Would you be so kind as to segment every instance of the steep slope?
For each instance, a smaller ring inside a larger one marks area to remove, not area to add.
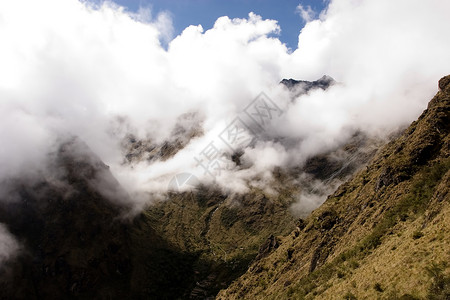
[[[296,229],[289,235],[283,238],[273,238],[275,246],[253,263],[249,270],[227,289],[220,292],[217,299],[395,299],[399,298],[406,299],[426,298],[433,299],[450,299],[450,269],[448,265],[450,258],[450,202],[449,188],[450,174],[450,136],[450,75],[439,81],[439,91],[419,118],[399,138],[385,146],[368,166],[343,185],[305,220],[299,220]]]
[[[109,171],[108,167],[78,139],[62,143],[55,153],[50,154],[48,164],[37,174],[30,174],[1,183],[1,188],[9,191],[0,200],[0,220],[19,241],[21,248],[16,258],[5,262],[0,267],[0,299],[123,299],[131,297],[135,299],[170,299],[186,297],[185,293],[194,287],[193,261],[195,257],[191,254],[186,254],[156,234],[143,214],[128,219],[127,194]]]
[[[109,168],[88,151],[84,144],[75,139],[61,145],[57,151],[51,155],[51,166],[36,175],[14,179],[2,184],[9,188],[8,199],[0,199],[0,219],[19,240],[23,248],[17,259],[7,263],[0,273],[1,299],[28,299],[78,297],[89,297],[108,298],[116,294],[124,296],[129,287],[129,275],[131,270],[129,240],[126,225],[117,219],[125,207],[113,204],[105,198],[104,192],[119,197],[127,196],[109,172]],[[93,184],[102,185],[102,192],[94,188]]]

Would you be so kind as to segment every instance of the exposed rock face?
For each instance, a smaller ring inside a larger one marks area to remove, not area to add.
[[[217,299],[264,299],[268,298],[285,299],[333,299],[338,295],[347,299],[371,299],[376,298],[397,299],[401,297],[408,299],[424,298],[435,299],[448,299],[450,295],[450,270],[447,263],[450,259],[450,216],[450,152],[450,75],[439,81],[439,91],[419,118],[399,137],[384,147],[367,167],[341,186],[291,234],[282,239],[279,247],[260,260],[254,262],[250,269],[227,289],[220,292]]]

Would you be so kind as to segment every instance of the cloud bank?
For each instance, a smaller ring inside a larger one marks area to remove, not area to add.
[[[213,141],[221,142],[218,137],[236,117],[242,116],[248,104],[263,91],[285,112],[265,128],[262,136],[244,151],[241,168],[231,163],[215,180],[220,186],[239,192],[245,191],[250,178],[267,178],[274,167],[303,162],[309,157],[335,147],[357,130],[376,135],[391,131],[414,120],[425,107],[427,102],[436,91],[435,82],[450,71],[450,42],[448,37],[450,3],[439,0],[424,1],[398,0],[363,1],[335,0],[316,20],[311,11],[299,6],[299,11],[307,24],[299,34],[298,50],[291,51],[275,37],[282,30],[275,20],[267,20],[252,13],[245,19],[218,18],[213,28],[205,31],[200,25],[189,27],[163,47],[171,39],[173,32],[170,15],[166,13],[153,18],[150,10],[140,10],[136,15],[108,2],[98,6],[75,0],[24,0],[0,2],[0,127],[0,181],[40,169],[48,154],[63,136],[79,136],[111,169],[120,182],[131,192],[147,192],[164,191],[175,174],[186,172],[194,174],[203,182],[214,182],[212,178],[203,172],[195,158]],[[168,160],[124,165],[121,144],[127,134],[160,143],[170,138],[179,116],[185,113],[199,113],[205,135],[192,139],[184,149]],[[332,75],[339,83],[325,91],[317,90],[293,99],[287,90],[277,83],[284,78],[315,80],[324,74]]]

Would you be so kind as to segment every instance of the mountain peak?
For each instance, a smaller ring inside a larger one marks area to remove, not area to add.
[[[438,85],[440,90],[443,91],[449,92],[448,89],[450,89],[450,75],[448,75],[440,79]]]
[[[288,79],[284,79],[279,83],[285,86],[290,90],[294,92],[296,96],[307,93],[311,90],[318,89],[325,90],[337,82],[332,77],[327,75],[323,75],[322,77],[314,81],[299,80],[291,79],[293,78]]]

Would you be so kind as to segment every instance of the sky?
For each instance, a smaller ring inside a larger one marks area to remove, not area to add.
[[[8,197],[8,180],[32,177],[44,173],[53,178],[49,157],[66,138],[77,136],[107,165],[138,207],[146,206],[157,196],[164,197],[172,178],[181,173],[192,173],[204,184],[214,183],[227,193],[244,193],[254,186],[262,188],[271,180],[273,168],[300,165],[309,158],[339,146],[357,131],[373,136],[383,136],[406,126],[417,118],[437,91],[437,80],[450,73],[450,41],[448,37],[450,0],[331,0],[321,14],[313,14],[307,3],[284,1],[282,7],[278,2],[256,5],[257,1],[221,8],[219,4],[184,8],[181,2],[155,2],[153,8],[135,4],[128,10],[108,2],[98,5],[76,0],[0,1],[0,180],[0,201],[15,201]],[[196,159],[213,141],[221,149],[228,149],[222,140],[224,130],[240,117],[245,117],[246,108],[263,92],[282,112],[265,127],[254,143],[242,146],[241,168],[228,160],[223,172],[212,178],[200,168]],[[130,133],[139,139],[160,143],[171,139],[179,121],[187,113],[196,117],[183,125],[188,129],[194,121],[201,124],[203,135],[192,140],[174,156],[164,161],[143,161],[124,165],[123,141]],[[317,90],[295,97],[279,83],[283,78],[316,80],[326,74],[340,82],[325,91]],[[0,262],[18,245],[0,223],[0,244],[8,245],[0,253]],[[296,19],[300,25],[290,34],[286,34]],[[313,203],[318,206],[325,198],[321,197]],[[300,205],[307,200],[299,198]]]
[[[277,20],[281,28],[279,35],[279,39],[289,47],[294,50],[297,48],[298,34],[301,29],[306,23],[302,16],[298,6],[301,5],[306,12],[310,7],[311,17],[318,17],[321,11],[326,7],[328,0],[305,1],[293,0],[225,0],[148,0],[114,0],[114,2],[126,8],[131,11],[137,11],[141,8],[149,8],[154,16],[162,12],[167,13],[172,19],[174,30],[174,36],[179,35],[184,29],[190,25],[201,25],[206,30],[212,28],[216,19],[222,16],[227,16],[231,18],[246,18],[251,11],[261,16],[266,19],[272,19]]]

